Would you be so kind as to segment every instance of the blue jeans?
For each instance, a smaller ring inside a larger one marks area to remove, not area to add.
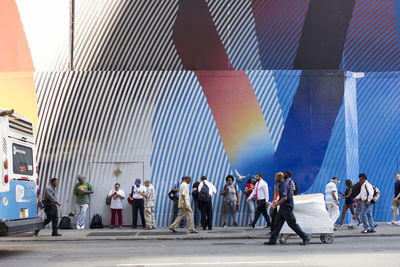
[[[78,210],[77,225],[81,227],[85,227],[85,219],[87,210],[89,206],[88,204],[78,204]]]
[[[255,211],[256,205],[256,199],[254,198],[252,199],[250,199],[248,203],[249,210],[250,222],[251,223],[253,222],[254,218]]]
[[[361,202],[361,217],[363,224],[364,230],[374,230],[375,232],[374,222],[372,216],[372,211],[374,203],[373,205],[371,202],[369,206],[366,205],[366,202],[362,201],[364,202]]]

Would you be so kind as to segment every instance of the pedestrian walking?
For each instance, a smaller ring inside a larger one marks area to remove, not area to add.
[[[227,225],[229,213],[232,215],[234,226],[237,227],[237,212],[239,208],[240,200],[237,186],[233,184],[234,180],[234,178],[232,175],[228,175],[226,178],[227,185],[226,183],[221,192],[222,197],[223,195],[223,227],[227,227]]]
[[[270,208],[271,225],[270,230],[271,228],[271,233],[275,224],[276,214],[277,216],[277,211],[276,207],[275,207],[271,205]],[[277,200],[279,196],[278,189],[278,185],[276,182],[274,185],[274,192],[273,201]]]
[[[297,193],[298,190],[295,182],[291,176],[292,176],[292,174],[290,170],[285,170],[284,173],[284,180],[289,186],[292,191],[293,195],[297,195],[298,191]]]
[[[248,227],[254,229],[257,222],[261,214],[263,215],[267,223],[267,224],[266,228],[270,227],[271,223],[270,219],[268,215],[267,209],[269,205],[269,197],[268,184],[262,179],[262,175],[263,174],[259,173],[256,176],[256,180],[257,182],[255,186],[255,188],[251,194],[247,199],[248,204],[250,200],[254,198],[257,200],[257,207],[256,209],[254,218],[251,224],[248,225]]]
[[[201,178],[200,181],[197,181],[193,184],[192,189],[192,194],[194,206],[194,225],[196,229],[199,225],[200,216],[199,215],[200,211],[199,202],[198,195],[199,197],[199,192],[198,188],[201,181]]]
[[[208,181],[206,176],[202,176],[201,181],[198,187],[199,195],[198,194],[199,201],[199,205],[201,213],[201,224],[204,231],[208,227],[209,230],[212,230],[212,198],[216,193],[216,189],[214,185],[210,182]]]
[[[355,203],[355,213],[352,218],[348,227],[352,229],[356,227],[354,226],[357,225],[357,226],[361,224],[361,222],[356,219],[360,219],[361,209],[361,200],[356,199],[354,203]],[[361,190],[361,185],[363,185],[359,182],[358,182],[352,186],[352,196],[354,200],[359,194]],[[356,224],[357,220],[358,221],[358,223]]]
[[[393,205],[392,203],[393,220],[388,224],[396,224],[400,225],[400,221],[397,221],[398,213],[398,208],[400,204],[400,174],[396,173],[398,174],[395,174],[394,194]]]
[[[285,222],[286,222],[291,229],[298,235],[302,238],[303,242],[302,241],[301,245],[306,245],[310,242],[310,237],[304,232],[296,222],[296,219],[293,213],[294,206],[293,195],[292,191],[286,182],[283,182],[284,175],[281,171],[275,174],[275,180],[278,185],[278,192],[279,196],[278,200],[273,200],[272,206],[275,210],[279,205],[279,210],[276,216],[274,228],[272,230],[269,241],[264,243],[266,245],[276,245],[278,236]]]
[[[52,224],[52,236],[61,236],[61,235],[58,231],[57,227],[58,223],[58,209],[61,205],[57,198],[57,191],[56,189],[59,183],[58,179],[56,178],[52,178],[50,182],[50,185],[46,187],[44,194],[43,201],[42,201],[45,208],[45,212],[47,217],[44,221],[44,226],[51,222]],[[37,236],[39,232],[39,230],[35,230],[35,235]]]
[[[110,228],[114,228],[116,224],[115,223],[115,215],[117,212],[118,218],[118,224],[119,228],[122,228],[123,224],[122,215],[123,204],[123,200],[125,197],[125,193],[120,187],[120,185],[121,184],[117,183],[114,185],[114,189],[111,190],[108,195],[108,198],[111,199],[110,209],[111,211],[111,219]]]
[[[138,193],[144,197],[144,213],[145,217],[146,227],[147,230],[156,229],[155,218],[155,214],[154,210],[155,204],[155,195],[156,195],[154,186],[153,186],[148,179],[144,183],[147,189],[145,193],[140,192]]]
[[[355,214],[354,205],[353,189],[353,185],[351,181],[352,180],[346,179],[345,181],[346,189],[344,194],[338,190],[339,194],[343,197],[339,197],[339,200],[344,199],[345,199],[345,204],[344,204],[342,209],[342,213],[339,225],[341,226],[343,223],[344,218],[348,209],[350,209],[351,213],[355,219],[357,219],[360,224],[361,222],[361,221],[359,217]]]
[[[247,196],[247,200],[249,198],[255,187],[256,181],[255,177],[250,177],[247,183],[246,184],[244,191]],[[248,201],[247,202],[247,203],[249,210],[249,216],[250,224],[253,222],[254,218],[255,211],[256,207],[256,198],[253,198]]]
[[[361,202],[361,217],[363,225],[364,231],[363,229],[362,233],[372,233],[376,232],[373,219],[372,217],[373,201],[374,192],[373,187],[367,180],[367,176],[363,173],[359,173],[359,180],[361,184],[361,189],[360,194],[355,198],[360,200]]]
[[[186,217],[188,229],[190,233],[198,233],[194,230],[193,217],[193,213],[190,204],[190,198],[189,185],[191,181],[191,177],[189,176],[183,176],[183,181],[180,186],[179,191],[179,201],[178,206],[180,210],[179,214],[175,220],[170,226],[169,229],[174,232],[176,232],[176,228],[178,224],[182,221],[184,217]]]
[[[85,229],[86,213],[89,206],[90,197],[89,196],[94,193],[92,185],[88,182],[84,180],[86,179],[81,175],[78,175],[77,178],[78,181],[74,187],[74,193],[76,197],[77,222],[76,229],[81,230]]]
[[[144,197],[139,193],[146,193],[146,187],[141,184],[141,179],[137,178],[131,190],[132,206],[132,228],[135,229],[137,228],[137,215],[139,211],[141,219],[143,229],[147,228],[146,227],[145,219],[144,214]]]
[[[178,205],[179,203],[179,194],[180,186],[184,179],[184,177],[181,177],[183,178],[172,186],[171,191],[174,192],[175,195],[173,201],[173,217],[172,222],[174,222],[178,215],[179,209]],[[180,228],[182,228],[184,227],[184,223],[183,219],[180,223]]]
[[[333,226],[340,215],[339,207],[338,194],[337,185],[339,181],[337,177],[332,177],[330,182],[326,185],[325,190],[325,200],[329,215],[329,218],[331,219]]]

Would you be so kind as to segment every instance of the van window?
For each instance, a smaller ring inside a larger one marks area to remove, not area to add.
[[[13,170],[14,174],[27,175],[33,175],[33,152],[31,148],[24,146],[16,144],[13,144],[12,148],[13,158]]]

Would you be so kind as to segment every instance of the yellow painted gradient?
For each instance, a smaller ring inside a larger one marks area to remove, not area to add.
[[[33,74],[32,72],[0,72],[0,109],[13,109],[16,113],[20,114],[29,119],[34,123],[36,133],[38,118],[37,98],[36,95],[35,86]]]

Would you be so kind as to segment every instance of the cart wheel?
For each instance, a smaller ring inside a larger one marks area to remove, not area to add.
[[[280,234],[279,239],[279,243],[281,244],[285,244],[287,241],[289,237],[288,235]]]
[[[324,239],[326,244],[332,244],[334,242],[334,238],[332,234],[325,234]]]
[[[326,243],[325,239],[325,235],[323,234],[320,235],[320,240],[324,243]]]

